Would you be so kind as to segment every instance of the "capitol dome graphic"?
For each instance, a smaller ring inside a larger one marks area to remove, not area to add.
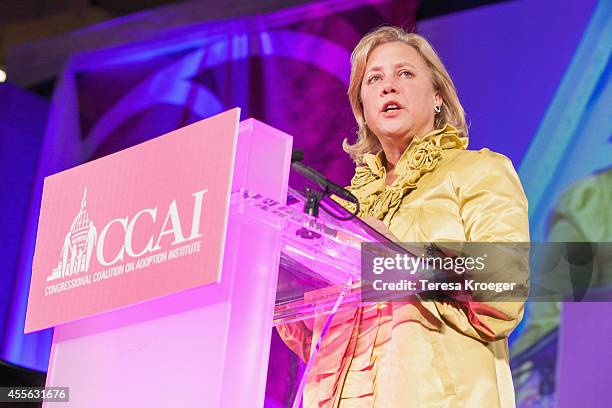
[[[60,258],[57,265],[46,279],[50,281],[76,275],[80,273],[88,271],[95,244],[97,240],[97,232],[93,222],[89,217],[86,207],[86,201],[87,187],[85,187],[80,209],[74,218],[61,246]]]

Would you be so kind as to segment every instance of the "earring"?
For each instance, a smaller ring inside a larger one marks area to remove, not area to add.
[[[440,113],[441,111],[441,106],[434,106],[434,109],[435,113]]]

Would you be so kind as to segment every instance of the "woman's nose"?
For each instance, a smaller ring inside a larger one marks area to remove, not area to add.
[[[395,84],[391,81],[387,81],[383,84],[382,93],[384,95],[386,95],[390,93],[396,93],[397,91]]]

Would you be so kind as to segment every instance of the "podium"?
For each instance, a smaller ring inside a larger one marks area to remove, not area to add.
[[[69,387],[69,407],[263,407],[272,326],[312,317],[326,302],[307,302],[303,293],[349,282],[359,273],[359,243],[376,238],[374,232],[357,223],[339,223],[330,218],[317,220],[302,213],[299,195],[293,191],[287,204],[292,137],[250,118],[238,125],[239,109],[235,109],[102,159],[46,178],[25,331],[29,332],[55,326],[46,387]],[[86,186],[78,214],[70,225],[66,213]],[[91,202],[90,193],[95,188],[113,199],[101,206]],[[191,201],[176,198],[180,189],[191,192]],[[105,228],[94,229],[102,214],[108,214]],[[154,205],[156,197],[170,205]],[[185,221],[185,212],[193,215]]]

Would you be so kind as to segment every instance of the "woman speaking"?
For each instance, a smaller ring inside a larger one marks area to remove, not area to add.
[[[381,27],[363,37],[352,53],[349,98],[358,127],[358,137],[354,145],[344,141],[344,149],[358,165],[349,189],[360,201],[360,217],[376,221],[401,242],[529,242],[526,198],[514,168],[507,158],[490,150],[468,151],[465,115],[450,76],[430,44],[422,37],[395,27]],[[342,309],[337,313],[316,357],[304,393],[304,408],[345,407],[514,407],[514,394],[508,356],[507,337],[523,316],[523,302],[475,302],[455,300],[449,297],[403,303],[383,302],[357,308]],[[325,321],[323,317],[307,323],[302,322],[278,327],[279,333],[289,347],[307,362]]]

